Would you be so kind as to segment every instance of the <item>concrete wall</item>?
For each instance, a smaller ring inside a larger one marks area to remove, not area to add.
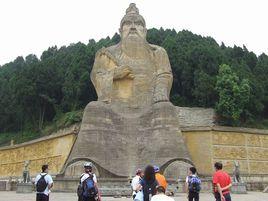
[[[22,172],[24,169],[24,161],[30,160],[29,171],[30,169],[30,175],[34,176],[39,173],[43,164],[49,164],[49,170],[51,174],[58,174],[66,161],[75,140],[77,131],[77,125],[73,126],[59,131],[49,136],[25,143],[22,144],[5,147],[0,148],[0,178],[7,178],[11,176],[14,177],[18,177],[22,178]]]
[[[215,117],[216,117],[214,109],[210,108],[190,107],[176,107],[178,117],[180,126],[182,129],[190,127],[211,127],[215,125]]]
[[[213,127],[209,128],[199,127],[191,128],[184,129],[183,134],[189,151],[192,158],[200,173],[206,175],[211,175],[213,172],[213,165],[216,161],[220,161],[224,164],[224,169],[231,173],[233,172],[234,165],[234,161],[238,161],[240,165],[240,170],[242,175],[264,175],[268,176],[268,131],[255,129],[254,129],[223,127]]]

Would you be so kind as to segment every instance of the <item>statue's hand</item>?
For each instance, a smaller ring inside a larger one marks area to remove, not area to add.
[[[121,67],[115,68],[114,74],[114,78],[112,79],[116,80],[117,79],[121,79],[127,77],[125,78],[133,79],[134,77],[133,73],[132,75],[132,69],[131,71],[130,67],[126,66],[119,66]]]

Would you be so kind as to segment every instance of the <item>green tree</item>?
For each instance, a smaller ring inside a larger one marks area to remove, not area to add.
[[[217,113],[221,116],[227,125],[236,125],[239,123],[240,117],[245,107],[249,100],[250,94],[250,87],[247,79],[243,79],[240,81],[238,76],[234,73],[231,67],[225,64],[222,64],[219,69],[219,73],[217,77],[216,88],[219,94],[219,100],[216,105],[216,109]]]

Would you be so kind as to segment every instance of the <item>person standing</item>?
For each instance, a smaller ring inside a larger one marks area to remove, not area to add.
[[[131,184],[132,189],[133,193],[132,196],[133,194],[133,199],[135,199],[137,192],[138,187],[141,180],[143,176],[143,171],[141,169],[137,169],[136,172],[136,176],[132,179]]]
[[[142,190],[143,194],[143,201],[150,201],[152,196],[154,196],[156,193],[156,188],[158,185],[158,183],[155,177],[155,174],[154,167],[150,165],[148,165],[145,169],[144,173],[144,177],[143,178],[140,182],[140,184],[137,189],[138,191],[141,190]]]
[[[199,201],[199,193],[201,189],[201,181],[197,175],[197,171],[195,167],[190,167],[189,169],[188,176],[186,178],[186,190],[188,193],[188,200],[191,201]]]
[[[84,172],[80,177],[80,182],[81,192],[79,196],[80,197],[79,200],[86,201],[96,201],[96,200],[100,201],[100,194],[97,185],[97,178],[95,174],[93,173],[92,168],[93,166],[91,162],[86,162],[84,165]]]
[[[43,165],[42,168],[42,172],[36,176],[35,180],[36,192],[36,201],[49,201],[49,195],[53,186],[53,181],[51,175],[48,174],[48,165]]]
[[[213,180],[214,194],[216,201],[231,201],[230,190],[230,188],[232,185],[230,176],[226,172],[222,170],[223,166],[222,163],[218,162],[217,162],[214,164],[215,172],[213,175]]]
[[[160,186],[164,187],[165,191],[167,190],[167,186],[168,184],[165,177],[160,172],[160,170],[158,166],[154,166],[155,176],[159,186]]]

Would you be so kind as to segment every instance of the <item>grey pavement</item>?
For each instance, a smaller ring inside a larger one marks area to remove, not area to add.
[[[35,195],[34,193],[24,194],[17,194],[17,193],[13,191],[9,192],[5,191],[0,191],[0,201],[35,201]],[[236,194],[232,194],[232,200],[235,201],[268,201],[268,193],[256,192],[248,192],[248,194],[240,195]],[[52,192],[50,196],[50,201],[77,201],[77,198],[75,193],[60,193]],[[107,197],[103,197],[102,201],[130,201],[133,199],[124,197],[120,198]],[[214,199],[212,195],[208,193],[201,193],[200,196],[200,201],[213,201]],[[186,194],[181,193],[174,197],[175,201],[187,201]]]

